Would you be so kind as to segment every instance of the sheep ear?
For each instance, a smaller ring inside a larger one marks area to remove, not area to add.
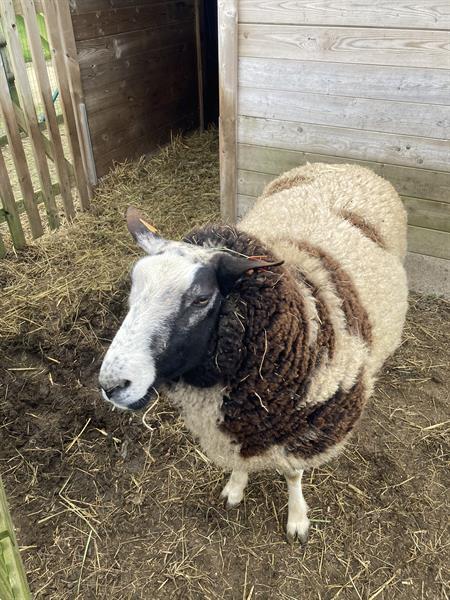
[[[166,244],[165,240],[159,236],[156,228],[148,222],[146,218],[142,216],[138,209],[133,206],[129,206],[126,213],[127,228],[137,243],[143,250],[149,254],[154,254],[160,251],[162,247]]]
[[[218,258],[216,268],[217,278],[221,292],[224,296],[229,293],[240,278],[246,273],[250,274],[253,271],[282,265],[284,261],[269,262],[262,260],[258,257],[247,257],[225,253],[221,253]]]

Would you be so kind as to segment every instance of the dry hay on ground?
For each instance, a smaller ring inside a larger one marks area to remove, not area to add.
[[[305,496],[311,507],[312,531],[307,547],[287,546],[283,533],[287,497],[284,482],[275,472],[252,477],[243,506],[228,513],[218,499],[225,476],[209,462],[192,440],[174,411],[162,398],[142,425],[141,416],[114,412],[99,399],[95,381],[104,344],[112,335],[123,312],[127,271],[136,253],[125,232],[122,219],[123,209],[130,202],[148,207],[147,213],[165,234],[178,236],[192,225],[217,215],[217,148],[214,132],[179,141],[152,159],[117,168],[102,184],[93,214],[81,216],[72,229],[55,234],[9,262],[2,274],[6,287],[0,301],[1,326],[4,331],[0,403],[0,463],[32,588],[37,599],[56,600],[219,599],[410,600],[446,598],[446,506],[448,434],[446,351],[448,344],[448,305],[443,301],[413,296],[403,346],[386,367],[356,437],[341,458],[305,476]]]

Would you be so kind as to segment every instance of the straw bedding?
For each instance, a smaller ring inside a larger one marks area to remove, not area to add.
[[[0,387],[0,464],[31,585],[37,599],[62,600],[175,598],[184,599],[321,599],[405,600],[447,598],[446,550],[448,546],[445,495],[449,484],[445,458],[448,448],[448,387],[447,382],[448,304],[441,300],[413,295],[402,347],[384,370],[359,431],[342,457],[305,477],[305,496],[313,508],[311,537],[307,547],[286,546],[282,532],[287,496],[283,479],[276,473],[261,473],[252,478],[242,507],[228,513],[218,501],[224,475],[206,460],[164,398],[145,416],[114,412],[98,397],[96,378],[102,355],[124,312],[130,264],[138,254],[124,228],[123,211],[130,202],[140,207],[165,235],[180,238],[194,226],[218,218],[217,134],[213,131],[178,140],[155,156],[118,167],[101,184],[91,213],[80,215],[73,225],[42,239],[27,250],[0,262]]]

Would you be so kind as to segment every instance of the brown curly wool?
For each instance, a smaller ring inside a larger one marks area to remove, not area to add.
[[[319,323],[319,331],[314,344],[307,345],[310,325],[306,316],[305,301],[293,276],[287,268],[277,267],[270,271],[256,273],[241,279],[223,305],[219,323],[215,354],[203,367],[207,370],[216,368],[227,387],[222,406],[223,417],[222,430],[231,435],[240,445],[241,457],[252,457],[277,444],[284,446],[289,452],[306,458],[319,453],[334,445],[345,437],[361,414],[364,398],[362,378],[348,391],[339,390],[323,404],[311,406],[306,404],[306,396],[311,378],[318,367],[326,364],[334,353],[335,333],[329,319],[328,310],[317,289],[300,274],[315,299]],[[247,255],[264,255],[275,261],[275,256],[256,239],[231,227],[212,226],[193,231],[185,240],[200,245],[219,246]]]

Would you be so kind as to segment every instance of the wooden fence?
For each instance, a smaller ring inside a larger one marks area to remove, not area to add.
[[[56,229],[60,224],[62,215],[69,221],[73,218],[77,209],[88,209],[95,176],[81,90],[81,84],[68,2],[56,0],[0,0],[0,40],[4,40],[0,55],[0,129],[4,128],[5,134],[0,141],[0,256],[4,256],[11,243],[16,249],[25,246],[28,234],[34,238],[41,236],[47,228]],[[53,89],[49,77],[50,70],[56,75],[57,90]],[[58,115],[53,102],[58,94],[62,114]],[[44,114],[38,117],[38,101]],[[4,237],[9,229],[10,243]],[[50,49],[51,61],[45,56]]]

